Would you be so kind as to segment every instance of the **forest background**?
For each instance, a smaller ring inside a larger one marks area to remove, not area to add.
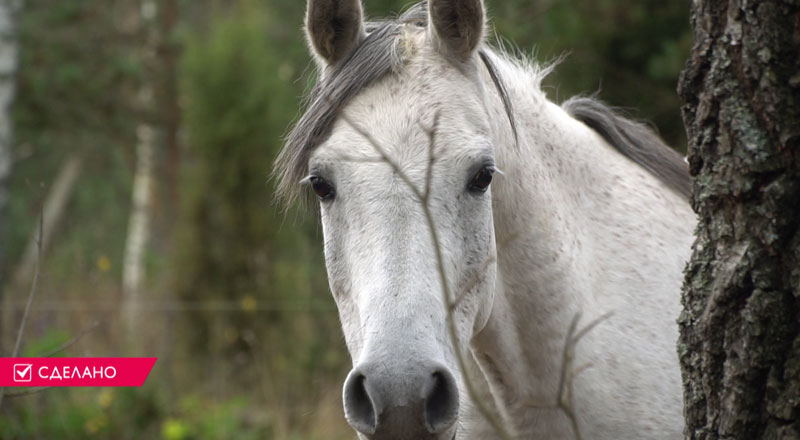
[[[267,173],[315,75],[301,29],[306,2],[237,0],[26,0],[15,16],[18,51],[8,203],[0,223],[0,355],[9,356],[31,284],[39,217],[45,199],[63,207],[47,217],[39,286],[24,335],[22,355],[35,356],[69,345],[57,355],[86,356],[154,355],[160,358],[143,389],[52,389],[4,400],[0,412],[0,438],[51,439],[353,439],[341,408],[341,384],[350,365],[326,279],[321,250],[321,233],[313,211],[291,210],[285,215],[275,203]],[[592,0],[488,1],[492,25],[505,46],[545,63],[566,55],[543,86],[550,99],[560,103],[575,94],[592,94],[634,116],[651,122],[671,145],[684,152],[686,140],[675,87],[692,43],[688,5],[683,2]],[[138,279],[128,274],[135,216],[145,219]],[[369,0],[365,5],[369,17],[383,17],[407,8],[407,0]],[[150,177],[147,203],[137,207],[132,193],[143,171]],[[131,297],[136,297],[134,316],[127,315]]]

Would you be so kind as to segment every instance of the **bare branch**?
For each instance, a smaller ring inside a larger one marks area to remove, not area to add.
[[[497,261],[497,250],[505,248],[510,243],[516,239],[518,234],[514,233],[501,243],[498,244],[494,254],[490,254],[481,264],[480,268],[458,288],[458,292],[459,292],[453,302],[448,305],[453,311],[456,308],[465,295],[479,283],[482,281],[490,265]]]
[[[493,264],[496,260],[496,255],[489,255],[482,263],[480,267],[464,282],[462,286],[459,287],[457,296],[452,302],[448,304],[449,309],[453,311],[455,310],[461,301],[466,295],[471,290],[484,279],[486,272],[491,264]]]
[[[21,346],[22,339],[36,291],[37,291],[40,272],[42,253],[43,221],[43,208],[40,212],[38,226],[38,236],[36,241],[37,249],[37,254],[32,284],[18,330],[15,345],[10,357],[17,357]],[[0,407],[2,403],[5,393],[5,388],[0,388]]]
[[[600,316],[594,320],[575,335],[574,339],[574,343],[576,343],[590,331],[599,324],[609,318],[614,314],[614,311],[609,311]]]
[[[13,398],[22,397],[30,395],[37,394],[41,392],[51,388],[52,387],[47,386],[43,387],[35,387],[7,393],[5,394],[9,398]]]
[[[587,363],[585,364],[580,366],[574,369],[572,376],[573,379],[580,375],[583,372],[587,370],[593,366],[593,364],[591,363]]]
[[[485,404],[474,385],[467,374],[467,368],[465,359],[461,349],[459,337],[457,329],[455,325],[454,310],[447,306],[451,301],[452,297],[447,279],[440,243],[429,204],[425,203],[423,208],[428,224],[437,262],[437,267],[440,277],[442,287],[443,297],[447,315],[447,322],[453,347],[459,366],[464,383],[472,402],[479,411],[501,437],[503,440],[510,440],[511,436],[495,416]]]
[[[455,354],[467,392],[478,410],[491,425],[502,439],[510,440],[512,437],[495,414],[486,406],[474,385],[466,373],[467,368],[454,318],[455,309],[467,293],[481,280],[487,269],[496,259],[496,254],[487,257],[473,276],[460,286],[456,298],[452,295],[447,278],[441,246],[430,205],[430,195],[433,169],[436,160],[435,149],[435,141],[439,118],[438,111],[430,128],[420,125],[427,135],[429,140],[428,153],[428,160],[423,191],[419,190],[400,166],[376,140],[372,135],[355,123],[345,113],[340,117],[369,142],[379,155],[381,161],[389,165],[393,170],[409,188],[421,203],[430,233],[441,283],[444,303],[446,307],[448,328]],[[553,409],[562,411],[568,418],[576,439],[582,440],[577,417],[572,403],[574,379],[584,371],[591,367],[590,363],[573,369],[576,344],[600,323],[611,316],[613,312],[608,312],[595,319],[582,329],[578,330],[581,314],[577,313],[573,318],[567,333],[562,354],[562,363],[557,394],[554,402],[548,405],[543,405],[532,402],[524,402],[523,405],[542,409]],[[354,160],[376,162],[376,160],[354,158]]]
[[[435,161],[434,146],[436,132],[438,125],[438,111],[430,130],[423,128],[428,135],[429,145],[428,167],[426,171],[426,179],[423,191],[419,190],[396,162],[389,156],[387,151],[367,132],[343,113],[340,117],[357,132],[368,141],[381,157],[408,186],[421,203],[430,233],[433,246],[442,289],[443,301],[446,311],[448,328],[455,356],[459,366],[464,384],[473,403],[478,410],[491,425],[503,440],[511,440],[511,436],[501,422],[484,403],[475,386],[467,375],[467,365],[460,344],[458,332],[455,325],[454,310],[449,306],[453,301],[444,265],[444,260],[438,235],[429,202],[430,188],[430,183],[432,179],[433,165]]]
[[[78,342],[82,337],[91,332],[95,330],[100,324],[98,321],[96,321],[83,330],[78,334],[74,337],[57,347],[39,356],[40,357],[50,357],[55,355],[61,352],[66,350]]]
[[[40,271],[41,261],[43,229],[43,214],[40,213],[38,225],[38,236],[36,241],[37,249],[37,256],[33,280],[26,305],[19,328],[14,348],[11,357],[16,357],[19,353],[22,339],[27,321],[36,291],[38,287],[38,283]]]
[[[430,196],[430,191],[434,164],[436,159],[435,154],[435,144],[436,133],[438,129],[439,119],[440,114],[438,110],[434,113],[434,119],[431,127],[424,127],[421,121],[417,121],[428,136],[428,162],[426,170],[426,174],[424,196],[424,201],[426,204]]]
[[[357,124],[343,112],[340,117],[358,133],[365,138],[381,157],[382,160],[390,166],[393,170],[412,191],[417,198],[421,201],[424,200],[423,195],[417,187],[412,182],[399,165],[389,156],[388,151],[383,148],[371,134],[366,131]]]
[[[575,357],[575,349],[578,342],[599,324],[614,314],[612,310],[595,319],[582,329],[577,332],[577,326],[582,314],[577,312],[571,322],[566,336],[562,353],[562,362],[557,394],[554,403],[546,405],[531,401],[523,402],[524,406],[540,409],[558,409],[566,415],[571,425],[576,440],[582,440],[578,422],[573,403],[574,379],[593,365],[589,362],[576,368],[572,367]]]
[[[346,162],[363,163],[386,163],[383,159],[379,157],[361,157],[354,155],[341,153],[336,155],[336,157]]]
[[[574,357],[574,340],[573,336],[575,332],[581,316],[581,312],[577,312],[574,316],[570,324],[562,352],[562,368],[560,374],[557,396],[557,405],[561,405],[563,403],[567,388],[567,384],[572,361]]]

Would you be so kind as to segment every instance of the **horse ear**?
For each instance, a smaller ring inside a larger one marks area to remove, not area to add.
[[[469,59],[482,40],[485,26],[485,16],[483,0],[429,0],[430,30],[433,40],[438,45],[441,52],[462,61]]]
[[[307,37],[312,50],[323,63],[329,65],[335,64],[351,51],[367,35],[364,27],[363,10],[360,0],[309,0],[307,5],[306,28]]]

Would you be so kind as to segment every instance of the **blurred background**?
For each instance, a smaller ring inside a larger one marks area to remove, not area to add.
[[[353,439],[342,415],[340,389],[350,363],[327,284],[321,249],[321,233],[313,211],[291,210],[286,215],[274,204],[268,174],[287,128],[299,112],[300,98],[315,78],[301,29],[306,2],[297,0],[0,0],[0,205],[0,354],[10,357],[36,265],[38,218],[44,205],[41,275],[19,355],[120,356],[159,356],[146,385],[139,389],[54,389],[3,400],[0,415],[0,439]],[[692,43],[687,4],[654,0],[487,0],[494,28],[507,43],[543,62],[568,55],[544,84],[549,98],[559,103],[577,93],[592,94],[654,124],[667,142],[684,152],[685,138],[674,86]],[[381,17],[404,10],[409,1],[368,0],[367,15]],[[12,86],[17,94],[9,110],[5,109]]]

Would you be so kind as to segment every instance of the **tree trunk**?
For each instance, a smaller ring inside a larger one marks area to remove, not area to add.
[[[693,180],[693,207],[699,217],[697,237],[686,275],[683,296],[684,310],[679,320],[680,330],[679,352],[683,376],[687,439],[800,439],[800,2],[793,0],[694,0],[691,6],[695,40],[690,58],[680,80],[679,92],[684,102],[683,115],[689,139],[688,159]]]
[[[30,283],[30,278],[34,270],[40,251],[45,252],[49,247],[57,227],[61,223],[67,204],[70,200],[81,172],[82,158],[77,155],[70,155],[64,163],[55,178],[49,186],[47,195],[42,203],[41,209],[42,221],[42,234],[41,238],[36,224],[31,225],[30,238],[18,265],[10,282],[12,291],[25,287]],[[41,245],[36,244],[41,240]]]
[[[166,191],[166,217],[171,226],[176,217],[179,197],[178,190],[178,173],[180,162],[179,130],[180,126],[180,107],[178,101],[178,46],[174,36],[179,18],[179,4],[177,0],[161,0],[160,31],[161,42],[159,50],[161,69],[161,82],[159,103],[166,161],[165,181]],[[166,232],[171,232],[170,226]]]
[[[0,0],[0,292],[4,288],[5,282],[3,278],[5,255],[5,240],[7,216],[7,206],[9,199],[8,180],[11,172],[13,159],[12,151],[13,129],[11,114],[11,107],[15,91],[15,80],[18,61],[16,31],[16,13],[20,2],[13,0]]]
[[[123,264],[123,292],[122,317],[126,341],[133,348],[140,346],[142,333],[140,316],[145,275],[144,268],[144,259],[150,235],[150,209],[153,196],[156,143],[156,130],[150,118],[144,115],[137,128],[136,166],[134,174],[132,201]],[[141,0],[141,18],[140,25],[145,38],[141,56],[142,63],[149,67],[156,56],[157,46],[154,24],[157,12],[156,0]],[[147,115],[151,114],[154,106],[154,90],[153,81],[150,75],[145,75],[139,93],[139,105]]]
[[[11,109],[16,87],[16,76],[18,64],[18,52],[16,22],[17,13],[22,1],[0,0],[0,305],[8,303],[4,297],[4,292],[8,283],[4,275],[11,272],[6,269],[8,205],[10,199],[9,180],[13,164],[12,144],[13,140],[13,127]],[[4,337],[7,333],[9,313],[1,313],[0,318],[0,353],[4,352]]]
[[[17,322],[21,316],[18,306],[21,299],[29,295],[32,280],[37,264],[46,252],[61,221],[67,205],[70,200],[81,172],[82,160],[78,155],[70,155],[64,163],[53,181],[49,184],[47,194],[40,206],[42,223],[40,232],[38,218],[30,227],[30,238],[23,254],[13,271],[9,270],[12,275],[4,285],[0,285],[0,293],[2,297],[0,301],[0,319],[2,323],[0,330],[4,336],[16,337],[18,326]],[[12,341],[0,339],[4,343]]]

